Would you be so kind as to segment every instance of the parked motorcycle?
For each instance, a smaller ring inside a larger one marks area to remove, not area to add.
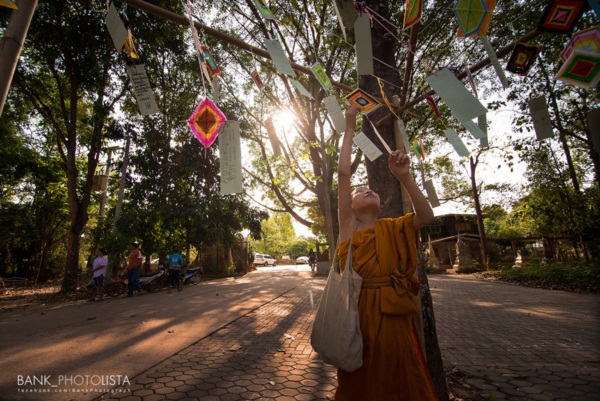
[[[186,273],[181,280],[183,285],[190,284],[196,285],[200,283],[201,282],[202,268],[197,268],[193,269],[189,269]]]
[[[138,278],[138,281],[144,290],[152,293],[160,291],[164,287],[165,283],[164,276],[164,268],[160,267],[157,271],[153,271],[148,273],[145,273]]]

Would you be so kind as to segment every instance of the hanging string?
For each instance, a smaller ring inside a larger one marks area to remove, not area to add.
[[[195,47],[197,51],[197,56],[199,64],[200,73],[202,81],[202,84],[204,92],[204,97],[208,96],[207,95],[206,83],[205,82],[203,70],[203,63],[204,57],[199,40],[198,33],[196,29],[195,25],[193,21],[193,15],[191,1],[187,0],[188,10],[188,17],[193,37]]]

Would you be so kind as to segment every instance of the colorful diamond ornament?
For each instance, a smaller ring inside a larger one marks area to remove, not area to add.
[[[516,74],[522,75],[526,75],[535,62],[539,51],[539,47],[522,43],[518,43],[515,47],[506,67],[506,70]]]
[[[454,7],[454,11],[458,20],[461,29],[465,37],[468,37],[478,33],[480,29],[481,29],[488,12],[488,8],[486,2],[483,0],[457,0]]]
[[[539,31],[558,33],[568,33],[572,32],[573,27],[585,10],[587,6],[586,0],[552,0],[545,9],[541,20],[538,27]]]
[[[581,50],[593,53],[600,53],[600,26],[595,26],[578,32],[573,35],[569,43],[562,52],[560,56],[564,63],[568,59],[574,50]]]
[[[575,50],[559,71],[556,78],[564,82],[586,88],[592,88],[596,86],[600,80],[600,55],[597,53],[592,53],[584,51]]]
[[[206,97],[199,105],[192,114],[188,120],[188,124],[190,128],[199,141],[206,147],[210,147],[216,139],[220,128],[227,120],[225,116],[221,111],[211,100]]]

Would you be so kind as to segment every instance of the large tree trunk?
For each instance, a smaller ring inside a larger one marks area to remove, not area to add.
[[[423,335],[425,342],[425,350],[429,371],[435,386],[440,401],[445,401],[449,399],[444,370],[436,332],[432,301],[425,273],[424,266],[421,266],[419,276],[423,286],[421,293],[421,306],[423,321]],[[366,161],[369,187],[380,196],[382,212],[379,217],[398,217],[410,211],[402,211],[402,194],[401,185],[391,172],[387,164],[387,153],[372,162]],[[388,67],[395,64],[396,42],[379,24],[374,23],[372,27],[372,41],[374,64],[374,75],[397,86],[401,85],[398,70]],[[395,133],[392,119],[387,119],[385,123],[376,128],[390,148],[395,148]],[[374,96],[381,97],[379,84],[375,78],[370,76],[361,76],[359,87]],[[379,148],[384,149],[366,118],[363,122],[363,131]],[[380,3],[370,0],[368,5],[385,18],[389,15],[387,9],[383,9]],[[369,115],[370,120],[376,122],[388,112],[384,106]],[[393,93],[392,86],[386,83],[385,87],[387,99],[392,99]]]

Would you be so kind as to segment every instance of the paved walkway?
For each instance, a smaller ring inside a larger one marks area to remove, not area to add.
[[[480,281],[460,276],[430,276],[430,285],[434,302],[440,344],[446,366],[453,365],[466,374],[465,384],[479,389],[491,400],[589,401],[600,400],[600,356],[598,351],[600,335],[598,309],[600,297],[527,288],[498,283]],[[318,301],[324,285],[324,278],[315,278],[307,281],[265,305],[254,310],[132,379],[127,391],[103,395],[100,399],[143,400],[182,399],[219,400],[265,400],[292,401],[332,399],[336,384],[335,369],[320,362],[309,344],[310,328]]]

